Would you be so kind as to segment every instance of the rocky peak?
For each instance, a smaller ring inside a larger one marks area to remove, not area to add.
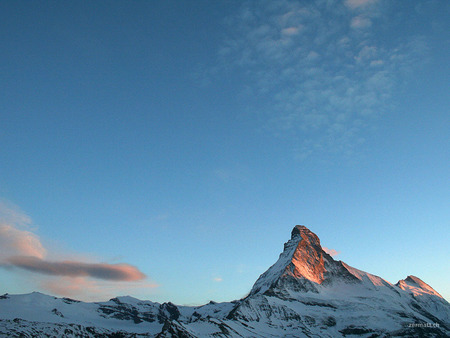
[[[321,247],[319,238],[305,226],[297,225],[292,231],[291,236],[291,240],[299,237],[301,238],[293,254],[287,270],[285,273],[296,278],[305,278],[318,284],[322,283],[324,279],[324,273],[326,272],[324,264],[323,251]]]
[[[293,239],[297,237],[297,236],[301,236],[303,239],[305,236],[309,237],[313,237],[318,240],[320,239],[311,231],[305,226],[303,225],[296,225],[293,229],[291,233],[291,239]]]
[[[297,280],[302,280],[306,282],[312,282],[320,285],[324,280],[324,275],[326,271],[324,260],[324,254],[328,259],[333,260],[322,249],[318,236],[311,231],[306,227],[302,225],[296,225],[291,232],[291,239],[284,244],[284,249],[276,263],[272,266],[263,274],[259,278],[254,285],[251,294],[259,292],[264,292],[275,285],[280,278],[293,278]]]

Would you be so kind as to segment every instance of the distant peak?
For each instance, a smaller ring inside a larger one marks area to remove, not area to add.
[[[406,279],[402,280],[399,281],[396,285],[402,289],[406,291],[412,292],[415,295],[419,295],[428,294],[437,296],[441,298],[443,298],[438,292],[434,290],[431,286],[424,282],[419,278],[415,276],[411,275],[409,275]]]
[[[428,285],[425,283],[419,278],[415,276],[411,275],[410,275],[404,280],[410,283],[413,283],[417,285],[417,286],[424,285],[422,284]]]

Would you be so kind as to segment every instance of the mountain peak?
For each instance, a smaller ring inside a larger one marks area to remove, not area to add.
[[[406,279],[402,280],[399,281],[396,285],[400,288],[406,291],[412,292],[415,296],[420,295],[427,294],[437,296],[441,298],[443,298],[438,292],[434,290],[431,286],[424,282],[419,278],[415,276],[411,275],[409,275]]]
[[[301,237],[305,236],[310,237],[310,236],[314,237],[318,239],[317,235],[316,235],[305,226],[303,225],[296,225],[293,229],[291,233],[291,239],[293,239],[298,236],[302,236]]]
[[[254,285],[250,294],[264,292],[275,285],[280,278],[292,278],[305,281],[307,283],[313,282],[320,285],[324,280],[324,275],[326,271],[324,261],[324,255],[328,256],[326,259],[332,259],[322,249],[318,236],[305,226],[301,225],[296,225],[291,232],[291,239],[284,244],[284,249],[277,262],[268,269],[265,273],[260,276]]]
[[[354,283],[366,283],[371,287],[377,285],[388,285],[390,284],[379,277],[351,267],[340,261],[336,261],[322,249],[319,237],[304,225],[296,225],[291,232],[291,239],[284,244],[284,249],[277,262],[258,278],[253,287],[250,295],[257,293],[263,293],[269,290],[274,291],[278,290],[289,289],[315,292],[319,292],[320,286],[326,286],[337,282]]]

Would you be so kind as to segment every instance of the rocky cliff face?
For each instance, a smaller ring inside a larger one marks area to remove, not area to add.
[[[305,226],[295,226],[276,263],[258,278],[248,296],[241,300],[223,303],[211,303],[197,307],[177,306],[171,303],[160,304],[128,297],[119,297],[103,303],[85,303],[65,298],[57,298],[36,293],[25,295],[0,295],[0,335],[31,337],[39,336],[94,337],[267,337],[325,337],[356,336],[367,337],[390,336],[421,337],[448,337],[450,333],[450,305],[430,286],[415,276],[409,276],[394,285],[379,277],[352,267],[340,261],[336,261],[322,249],[319,238]]]
[[[271,292],[279,295],[288,290],[311,292],[319,292],[320,286],[330,285],[339,281],[356,282],[360,281],[359,277],[350,272],[349,266],[340,261],[336,261],[322,249],[318,236],[302,225],[296,225],[291,233],[291,238],[288,242],[284,244],[284,249],[277,262],[258,278],[249,294],[253,295],[259,293]]]
[[[295,240],[295,239],[299,238],[298,244],[286,269],[285,274],[298,279],[304,278],[320,285],[324,280],[324,275],[326,271],[324,261],[324,252],[321,247],[319,238],[317,236],[304,226],[296,226],[292,232],[291,238]]]

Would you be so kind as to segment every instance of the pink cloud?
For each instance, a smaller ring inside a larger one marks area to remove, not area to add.
[[[31,256],[39,258],[44,258],[46,251],[41,243],[39,237],[31,232],[24,230],[20,230],[9,224],[0,224],[0,261],[3,262],[10,256]]]
[[[87,263],[76,261],[51,261],[43,260],[39,258],[30,256],[15,256],[8,259],[8,263],[16,267],[33,272],[51,275],[66,276],[75,277],[79,276],[84,277],[90,277],[99,279],[115,281],[134,281],[146,279],[145,275],[135,267],[128,264]]]
[[[331,249],[324,247],[321,248],[328,254],[333,257],[339,255],[340,252],[336,251],[335,249]]]
[[[79,297],[87,294],[100,293],[102,292],[101,288],[97,285],[95,281],[87,279],[83,277],[78,277],[72,278],[64,277],[62,278],[52,279],[41,282],[41,287],[49,291],[53,294],[61,296],[72,297]]]
[[[45,290],[55,295],[74,298],[78,300],[89,301],[104,301],[120,294],[129,294],[134,293],[138,290],[153,289],[159,286],[158,285],[144,281],[137,281],[132,283],[126,282],[116,282],[92,280],[86,277],[52,277],[49,279],[45,279],[40,282],[40,287]]]

